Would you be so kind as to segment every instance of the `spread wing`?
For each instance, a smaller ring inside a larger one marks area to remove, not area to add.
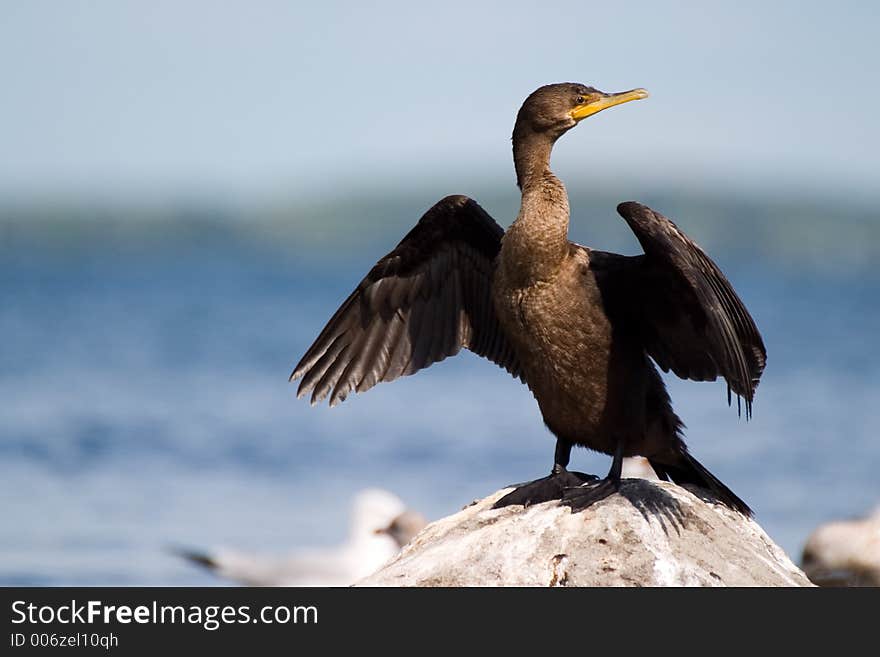
[[[670,220],[645,206],[632,201],[618,205],[618,212],[627,222],[644,249],[645,256],[634,260],[638,262],[628,283],[629,316],[637,316],[646,350],[664,371],[672,370],[678,377],[695,380],[714,380],[720,375],[727,380],[729,401],[731,391],[745,400],[747,418],[751,413],[751,403],[766,361],[766,351],[760,334],[751,316],[729,282],[712,260]]]
[[[520,376],[520,367],[498,323],[491,297],[491,280],[503,230],[476,202],[466,196],[449,196],[434,205],[394,249],[377,263],[344,302],[294,369],[290,381],[303,377],[296,394],[299,398],[311,392],[311,404],[318,403],[330,394],[330,407],[343,400],[352,391],[363,392],[381,381],[389,381],[410,374],[457,353],[464,347],[498,364],[516,377]]]

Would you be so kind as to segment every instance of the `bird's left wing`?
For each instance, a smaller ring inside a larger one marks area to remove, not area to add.
[[[449,196],[434,204],[392,252],[381,258],[336,312],[293,371],[290,380],[302,379],[297,392],[299,398],[311,392],[311,403],[318,403],[328,396],[331,407],[344,399],[352,391],[363,392],[381,381],[389,381],[410,374],[457,353],[464,347],[498,364],[515,376],[520,376],[519,364],[497,320],[491,296],[491,280],[503,230],[476,202],[465,196]]]
[[[766,351],[760,334],[751,316],[729,282],[714,262],[668,218],[637,202],[626,202],[618,205],[618,212],[626,220],[644,249],[646,255],[632,260],[639,265],[630,269],[626,293],[619,296],[626,299],[627,315],[637,323],[647,351],[664,371],[672,370],[677,376],[694,380],[713,380],[722,375],[734,393],[745,400],[747,417],[751,411],[751,403],[766,361]]]

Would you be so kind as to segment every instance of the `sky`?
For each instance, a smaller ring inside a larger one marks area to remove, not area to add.
[[[338,2],[246,1],[0,0],[0,195],[79,194],[161,196],[186,193],[249,198],[281,194],[296,196],[377,186],[393,188],[404,180],[462,185],[476,177],[514,184],[509,142],[515,113],[528,92],[550,81],[580,81],[610,92],[645,86],[652,94],[648,100],[615,108],[589,119],[557,146],[553,168],[564,177],[591,176],[598,180],[688,181],[868,194],[880,187],[877,69],[880,62],[880,5],[873,2],[475,2]]]

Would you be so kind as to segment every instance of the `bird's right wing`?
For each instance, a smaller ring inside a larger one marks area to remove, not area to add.
[[[497,320],[491,296],[491,284],[495,258],[500,248],[503,229],[473,200],[464,196],[449,196],[434,205],[394,249],[377,263],[344,302],[294,369],[290,381],[303,377],[296,394],[299,398],[311,392],[312,405],[330,395],[330,407],[343,400],[352,391],[363,392],[381,381],[390,381],[417,371],[457,353],[464,347],[498,364],[516,377],[520,376],[519,364]]]

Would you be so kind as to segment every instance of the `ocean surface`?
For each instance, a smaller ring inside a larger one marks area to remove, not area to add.
[[[215,239],[137,245],[97,241],[76,249],[24,239],[0,249],[0,585],[211,585],[219,581],[177,558],[171,548],[224,546],[273,553],[340,542],[345,536],[351,496],[365,486],[385,486],[431,519],[439,518],[509,483],[544,475],[550,466],[554,443],[528,390],[497,367],[466,352],[408,378],[379,386],[332,409],[295,399],[295,387],[286,381],[291,369],[341,301],[385,248],[345,256]],[[717,257],[762,329],[770,356],[749,422],[727,405],[724,385],[667,380],[693,454],[753,507],[762,526],[797,561],[806,536],[822,521],[862,514],[880,502],[880,349],[880,279],[872,268],[823,270],[774,265],[771,257],[752,262],[739,255]],[[610,463],[607,456],[575,451],[572,467],[604,475]]]

